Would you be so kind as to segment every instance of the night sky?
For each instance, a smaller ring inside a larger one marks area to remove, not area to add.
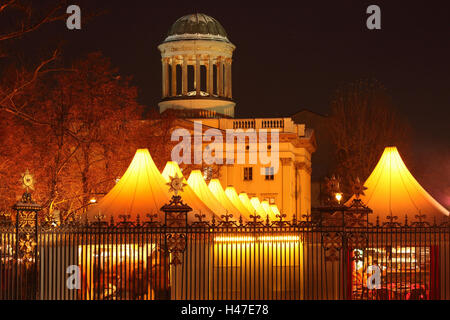
[[[435,172],[446,181],[450,180],[449,171],[441,168],[449,163],[450,51],[450,6],[443,1],[296,1],[291,3],[279,1],[244,2],[216,1],[203,2],[185,1],[136,1],[91,0],[70,2],[81,6],[83,17],[95,12],[104,12],[88,22],[83,21],[82,31],[67,31],[64,22],[58,22],[44,28],[50,44],[54,39],[64,40],[64,56],[77,57],[92,51],[100,50],[113,61],[123,74],[132,76],[140,91],[140,102],[149,107],[156,107],[161,95],[161,73],[160,56],[157,46],[163,41],[171,24],[180,17],[190,13],[201,12],[216,18],[224,27],[231,42],[236,45],[233,66],[233,96],[237,103],[236,110],[237,117],[289,116],[304,108],[327,114],[332,93],[340,83],[366,78],[375,78],[385,85],[399,110],[410,122],[414,129],[414,168],[418,175],[425,177]],[[371,3],[381,6],[382,30],[369,31],[366,27],[366,9]],[[429,159],[440,159],[441,164]]]

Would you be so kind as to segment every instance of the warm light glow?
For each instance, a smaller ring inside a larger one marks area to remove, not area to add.
[[[378,216],[382,219],[387,219],[386,216],[396,216],[400,218],[405,216],[412,217],[419,214],[425,214],[428,220],[432,220],[433,216],[440,220],[445,215],[449,216],[449,211],[446,209],[428,194],[412,175],[404,163],[396,147],[386,147],[377,165],[363,185],[368,188],[360,198],[363,203],[373,210],[373,214],[369,215],[369,218]],[[353,196],[345,205],[349,205],[354,200]],[[432,165],[431,161],[428,165]]]
[[[263,209],[265,213],[264,219],[265,218],[266,218],[268,215],[270,220],[275,220],[276,217],[275,216],[271,208],[268,201],[265,200],[261,202],[261,206]]]
[[[81,277],[88,283],[93,283],[93,286],[84,286],[82,290],[88,299],[93,299],[95,291],[100,290],[104,293],[112,293],[116,290],[117,281],[115,274],[118,270],[127,270],[125,277],[130,277],[140,268],[152,268],[157,262],[159,255],[157,251],[157,245],[154,243],[141,244],[143,245],[125,243],[119,244],[112,244],[78,245],[78,265],[81,270]],[[102,276],[100,281],[97,276],[97,272],[101,272]],[[93,267],[102,269],[99,271]]]
[[[243,214],[243,218],[247,220],[250,219],[250,215],[252,211],[249,211],[245,205],[243,203],[239,197],[236,191],[233,186],[229,186],[225,189],[225,193],[228,198],[239,211]]]
[[[239,199],[240,199],[242,203],[251,214],[253,214],[254,210],[254,209],[247,194],[245,193],[240,193],[239,195]]]
[[[98,201],[94,198],[91,198],[90,201],[90,203],[95,203]]]
[[[337,193],[336,192],[335,197],[338,202],[339,204],[342,199],[342,193]]]
[[[260,202],[258,198],[256,197],[252,197],[250,200],[251,205],[252,203],[253,209],[253,210],[257,212],[255,213],[261,217],[261,218],[265,218],[266,214],[263,208],[262,207]]]
[[[148,150],[149,149],[138,149],[132,161],[126,171],[121,178],[105,196],[89,209],[88,215],[91,219],[100,213],[108,220],[112,216],[119,220],[119,215],[126,213],[130,215],[130,219],[134,220],[138,214],[142,215],[149,212],[160,212],[160,208],[164,205],[168,203],[170,199],[169,190],[164,179],[155,164]]]
[[[226,243],[239,242],[241,243],[246,242],[253,242],[255,241],[255,237],[251,236],[218,236],[214,238],[215,243],[216,242],[222,242]]]
[[[216,198],[209,188],[208,188],[200,170],[193,170],[187,180],[188,185],[192,188],[196,195],[219,217],[227,212],[227,210]]]
[[[290,235],[287,235],[283,236],[262,236],[258,237],[258,241],[267,242],[291,242],[300,241],[300,237],[298,236]]]
[[[209,183],[208,187],[217,200],[222,204],[228,212],[228,214],[232,214],[234,218],[238,219],[240,215],[245,217],[245,212],[241,212],[230,200],[227,196],[219,180],[217,179],[211,179],[210,183]]]
[[[278,205],[270,205],[270,208],[275,216],[276,217],[278,215],[280,215],[280,212],[277,206]]]
[[[285,235],[279,236],[268,235],[264,236],[260,236],[256,237],[252,236],[218,236],[214,238],[215,243],[216,242],[229,243],[235,243],[258,242],[295,242],[300,241],[300,237],[295,235]]]
[[[190,185],[186,185],[180,193],[183,200],[186,203],[193,209],[193,213],[188,217],[194,217],[194,214],[202,212],[206,217],[211,220],[214,214],[213,209],[215,208],[210,209],[206,203],[201,199],[191,187]],[[182,171],[177,163],[173,161],[168,161],[162,173],[162,175],[166,182],[170,182],[170,177],[174,177],[177,175],[184,178]],[[182,182],[186,182],[185,178]]]
[[[83,260],[83,255],[86,256],[90,255],[94,258],[105,257],[109,257],[113,259],[111,262],[117,263],[125,261],[126,258],[129,262],[132,260],[141,260],[146,261],[148,255],[156,250],[156,244],[150,243],[146,245],[130,244],[102,244],[92,247],[88,245],[82,245],[78,246],[78,251],[80,262],[82,258]]]

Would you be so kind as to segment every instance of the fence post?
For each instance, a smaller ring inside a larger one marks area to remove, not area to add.
[[[16,293],[17,299],[36,299],[38,296],[38,265],[37,261],[38,255],[38,248],[37,244],[38,240],[38,213],[41,209],[41,206],[33,201],[28,189],[23,194],[21,200],[11,207],[16,211],[16,243],[15,247],[16,281]]]
[[[165,220],[163,228],[164,232],[164,243],[161,244],[162,248],[161,253],[162,251],[161,263],[163,267],[160,269],[167,281],[168,289],[165,284],[164,290],[166,293],[161,295],[157,294],[155,299],[170,299],[177,290],[171,292],[169,280],[170,277],[174,283],[176,276],[176,270],[170,267],[182,264],[182,257],[185,251],[187,244],[187,233],[188,221],[187,216],[188,212],[192,211],[192,208],[185,204],[178,193],[185,187],[184,178],[180,177],[176,173],[175,177],[170,177],[170,182],[166,184],[170,187],[169,191],[174,193],[169,203],[163,206],[160,210],[164,212]],[[167,276],[171,273],[172,277]]]
[[[164,205],[161,209],[165,214],[165,224],[164,224],[166,232],[166,248],[168,253],[172,254],[172,258],[169,264],[175,264],[173,265],[181,264],[181,255],[183,254],[186,247],[187,237],[187,213],[193,210],[192,208],[182,202],[181,196],[177,195],[173,195],[169,204]]]

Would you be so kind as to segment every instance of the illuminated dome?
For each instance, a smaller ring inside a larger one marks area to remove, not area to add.
[[[215,19],[205,14],[197,13],[184,16],[180,18],[172,25],[164,42],[183,40],[212,40],[230,42],[227,37],[225,30],[221,24]]]
[[[178,116],[189,118],[234,118],[235,103],[232,98],[232,56],[235,46],[230,42],[224,29],[218,21],[208,15],[196,13],[184,16],[177,20],[171,27],[165,40],[158,47],[161,53],[162,73],[162,100],[158,103],[161,114],[167,110],[176,110]]]

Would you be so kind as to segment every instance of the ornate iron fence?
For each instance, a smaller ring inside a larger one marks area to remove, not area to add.
[[[204,221],[204,216],[197,214],[194,222],[187,223],[187,211],[179,210],[174,213],[168,208],[165,221],[158,221],[155,216],[149,215],[144,219],[131,222],[125,215],[120,222],[98,220],[94,222],[69,221],[60,224],[50,221],[33,224],[34,219],[22,219],[39,208],[25,205],[16,207],[20,212],[15,220],[3,216],[0,226],[0,264],[1,284],[0,299],[118,299],[309,299],[450,299],[450,221],[428,223],[421,221],[397,223],[392,217],[389,221],[373,223],[344,210],[338,215],[336,208],[330,211],[335,220],[315,215],[287,221],[285,215],[280,215],[278,221],[268,221],[255,216],[251,222],[233,221],[231,216],[223,216],[221,220]]]

